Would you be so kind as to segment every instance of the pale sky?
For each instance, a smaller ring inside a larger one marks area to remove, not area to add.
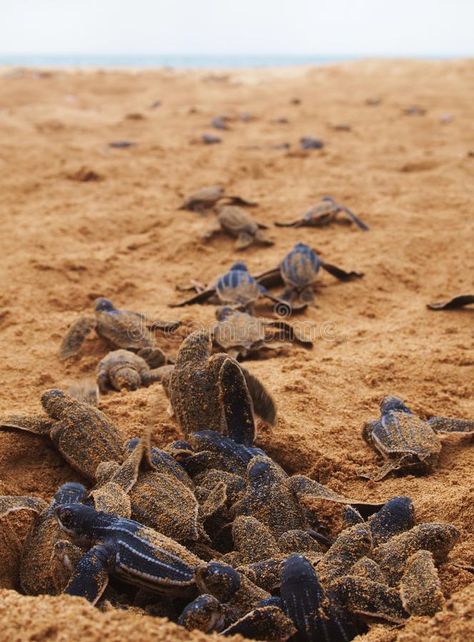
[[[0,0],[0,54],[254,54],[351,55],[355,56],[386,55],[441,55],[468,56],[474,54],[474,0]]]

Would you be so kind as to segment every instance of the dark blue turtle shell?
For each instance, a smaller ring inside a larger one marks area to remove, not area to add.
[[[314,281],[321,266],[321,263],[316,253],[308,246],[303,243],[297,243],[293,248],[286,256],[280,264],[280,268],[283,280],[288,284],[296,288],[303,288],[309,285]]]

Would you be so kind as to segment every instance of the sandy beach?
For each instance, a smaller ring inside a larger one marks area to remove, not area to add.
[[[247,362],[247,367],[265,382],[277,401],[280,420],[273,430],[260,423],[257,443],[291,473],[303,473],[348,496],[381,501],[399,494],[412,497],[418,521],[449,521],[461,531],[461,539],[439,571],[447,606],[432,618],[412,617],[402,629],[374,623],[363,642],[465,641],[474,635],[474,452],[470,436],[445,436],[438,466],[428,475],[390,476],[377,484],[358,476],[381,461],[360,435],[364,422],[377,417],[382,396],[399,395],[417,414],[474,418],[474,330],[472,309],[436,313],[426,309],[427,303],[474,291],[474,119],[474,61],[369,61],[308,68],[241,71],[0,70],[0,343],[2,355],[0,413],[40,411],[40,393],[92,375],[108,347],[92,334],[78,356],[64,363],[58,360],[58,347],[69,325],[82,313],[90,313],[95,297],[108,296],[119,307],[146,313],[150,318],[179,319],[183,325],[174,337],[158,338],[159,346],[173,354],[190,330],[214,324],[214,305],[169,309],[182,295],[175,288],[196,279],[208,284],[237,260],[245,260],[253,274],[276,266],[295,243],[302,240],[316,249],[324,260],[365,274],[363,279],[345,284],[322,272],[314,306],[294,320],[310,328],[316,342],[311,352],[295,345],[285,355]],[[17,593],[19,551],[10,551],[12,528],[22,540],[31,524],[31,516],[18,512],[1,521],[0,540],[0,642],[187,640],[198,642],[217,637],[188,632],[165,620],[110,608],[102,612],[76,597],[24,597]],[[0,495],[33,495],[49,500],[61,483],[80,479],[47,440],[27,434],[0,432]],[[258,203],[251,215],[268,226],[274,246],[235,251],[233,239],[222,236],[204,244],[201,240],[215,216],[177,210],[187,193],[214,183]],[[116,393],[101,397],[100,406],[120,427],[126,440],[153,426],[153,442],[160,447],[182,435],[166,411],[168,403],[160,384],[131,393]],[[298,218],[326,193],[347,205],[371,227],[369,232],[338,224],[321,229],[282,229],[273,224]],[[298,141],[305,135],[324,140],[323,150],[302,151]],[[229,115],[229,130],[212,130],[211,118]],[[221,144],[203,145],[200,137],[205,131],[222,137]],[[262,303],[258,314],[272,316],[272,306]],[[414,104],[427,111],[411,115],[404,112]],[[124,149],[109,146],[117,140],[134,143]]]

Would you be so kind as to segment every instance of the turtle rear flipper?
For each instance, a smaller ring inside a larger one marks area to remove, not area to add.
[[[438,310],[455,309],[469,305],[474,303],[474,295],[461,295],[455,297],[450,300],[442,302],[427,304],[427,307],[432,310]]]
[[[246,638],[271,642],[279,642],[282,640],[286,640],[297,632],[292,620],[277,606],[269,605],[258,607],[249,612],[221,632],[221,635],[226,636],[239,634]]]
[[[431,417],[428,422],[435,432],[444,433],[474,433],[474,420],[468,420],[456,418],[442,417]]]
[[[274,245],[274,241],[267,237],[263,231],[262,230],[266,229],[266,227],[262,228],[261,229],[259,225],[259,229],[256,231],[255,236],[255,242],[263,246],[269,247]]]
[[[390,474],[395,471],[400,470],[401,466],[400,461],[396,460],[392,460],[386,462],[376,470],[372,472],[359,472],[359,476],[366,479],[377,482],[382,480]]]
[[[96,328],[96,319],[93,317],[80,317],[69,328],[60,346],[59,357],[61,360],[65,360],[77,354],[79,351],[86,337],[92,330]]]
[[[348,272],[334,265],[321,260],[320,261],[321,267],[334,277],[341,281],[349,281],[361,278],[365,275],[360,272],[352,271]]]
[[[106,588],[109,580],[108,567],[115,555],[115,550],[106,544],[100,543],[91,548],[79,561],[63,593],[74,596],[83,597],[95,605],[102,595]]]
[[[49,436],[51,429],[56,425],[55,421],[43,415],[10,415],[0,420],[0,429],[13,430],[19,430],[42,436]]]
[[[225,419],[229,436],[236,442],[251,446],[255,437],[255,425],[253,415],[253,407],[251,395],[244,372],[236,362],[230,359],[225,359],[219,371],[219,386]]]
[[[253,408],[256,414],[269,424],[273,426],[276,422],[277,418],[277,409],[273,398],[260,381],[245,368],[241,368],[244,375],[248,390],[253,403]]]
[[[360,218],[356,216],[354,212],[347,207],[342,207],[341,209],[355,224],[360,229],[364,231],[368,231],[369,230],[369,226],[363,222]]]

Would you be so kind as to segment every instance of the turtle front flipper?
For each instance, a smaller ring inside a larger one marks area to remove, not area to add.
[[[235,205],[245,207],[255,207],[259,204],[257,202],[253,202],[245,199],[239,196],[224,196],[225,200],[229,201],[232,205]]]
[[[279,338],[287,340],[301,345],[307,348],[313,348],[313,341],[297,328],[296,328],[284,321],[272,321],[267,323],[268,327],[274,328],[279,331]]]
[[[273,426],[276,422],[277,418],[277,410],[275,402],[273,398],[258,378],[253,375],[245,368],[241,367],[253,405],[254,412],[267,423]]]
[[[255,239],[254,237],[255,242],[263,246],[269,247],[274,245],[275,244],[273,240],[267,237],[263,230],[267,229],[266,226],[262,227],[261,228],[260,224],[255,234]]]
[[[220,369],[218,377],[219,384],[220,398],[227,426],[228,435],[235,441],[248,446],[252,446],[255,436],[255,427],[253,415],[253,406],[251,396],[243,370],[236,362],[230,359],[225,359]]]
[[[303,475],[294,475],[287,479],[288,486],[296,495],[300,499],[304,497],[312,497],[323,500],[331,501],[337,503],[354,506],[358,509],[364,510],[364,517],[366,517],[368,511],[372,513],[378,511],[384,504],[384,502],[378,502],[368,501],[345,497],[337,493],[331,489],[310,478]]]
[[[86,337],[92,330],[96,328],[97,323],[95,317],[80,317],[71,325],[60,346],[59,357],[61,360],[65,360],[77,354],[79,351]]]
[[[160,382],[162,383],[170,376],[174,369],[174,365],[163,365],[159,367],[151,369],[147,372],[142,373],[141,378],[143,386],[147,387],[152,384],[156,382]]]
[[[68,540],[57,540],[54,545],[50,560],[51,575],[55,589],[57,594],[62,593],[69,581],[73,572],[84,553],[82,549]]]
[[[279,287],[283,285],[283,280],[280,269],[279,267],[276,267],[259,274],[254,277],[259,284],[265,288]]]
[[[474,303],[474,295],[462,295],[454,297],[450,300],[442,302],[427,304],[427,308],[434,310],[442,310],[457,309]]]
[[[242,250],[248,247],[254,243],[255,237],[247,232],[243,231],[238,234],[238,236],[235,245],[236,250]]]
[[[165,321],[157,319],[147,325],[147,328],[152,331],[156,331],[157,330],[161,331],[165,333],[172,333],[176,331],[181,325],[181,321],[177,320],[173,321]]]
[[[186,300],[174,304],[170,304],[169,307],[173,308],[184,307],[190,305],[206,303],[208,301],[216,294],[215,288],[210,288],[212,289],[207,289],[200,292]]]
[[[434,431],[440,433],[474,433],[474,420],[468,420],[456,418],[442,417],[431,417],[428,421],[429,424]]]
[[[360,272],[352,271],[348,272],[334,265],[321,260],[320,261],[321,267],[327,271],[330,274],[339,280],[345,282],[361,278],[365,275]]]
[[[286,227],[284,228],[293,227],[302,227],[305,225],[305,221],[302,219],[300,219],[295,221],[287,223],[275,222],[274,225],[278,227]]]
[[[42,436],[48,436],[50,433],[56,422],[43,415],[9,415],[0,420],[0,430],[19,430]]]
[[[288,639],[297,632],[296,628],[291,619],[277,606],[267,605],[258,607],[246,614],[221,632],[221,635],[226,636],[235,635],[239,634],[244,637],[255,640],[264,640],[270,642],[280,642]]]
[[[391,460],[386,462],[381,466],[373,472],[359,472],[359,476],[363,478],[368,479],[372,481],[377,482],[382,480],[390,474],[402,468],[401,460]]]
[[[25,496],[0,496],[0,518],[4,517],[12,512],[23,510],[31,511],[38,514],[47,508],[48,505],[43,499]]]
[[[82,597],[95,605],[104,592],[108,584],[109,578],[108,568],[115,554],[115,550],[109,545],[101,543],[91,548],[79,561],[63,593],[73,596]]]
[[[146,347],[148,348],[143,348],[138,351],[137,355],[144,359],[150,368],[158,368],[166,364],[167,360],[166,354],[159,348],[155,347]]]
[[[369,229],[368,225],[363,222],[360,218],[356,216],[354,212],[347,207],[342,207],[341,209],[356,226],[360,229],[364,231],[368,231]]]

